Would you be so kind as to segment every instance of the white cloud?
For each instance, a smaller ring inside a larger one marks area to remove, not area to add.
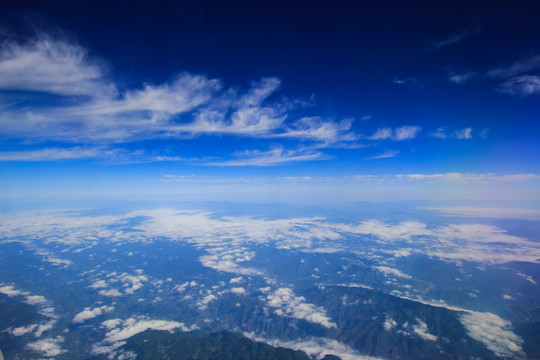
[[[497,356],[507,358],[520,358],[524,356],[522,348],[523,340],[512,332],[510,322],[502,319],[495,314],[475,312],[470,311],[459,318],[465,326],[469,335],[474,339],[481,342],[490,350],[494,352]]]
[[[536,209],[503,208],[489,207],[490,208],[478,207],[442,207],[440,208],[425,208],[425,209],[438,212],[448,216],[475,217],[480,217],[502,219],[515,219],[540,220],[540,210]],[[523,180],[526,180],[526,177],[522,177]]]
[[[415,138],[421,130],[422,128],[418,126],[401,126],[403,127],[396,128],[394,134],[393,139],[397,141],[399,141],[411,139]]]
[[[373,156],[365,158],[363,159],[368,160],[375,160],[380,159],[391,158],[395,157],[400,153],[399,151],[387,150],[382,154]]]
[[[519,60],[515,62],[511,65],[506,67],[501,67],[493,69],[488,72],[488,76],[496,78],[507,78],[515,76],[526,72],[535,69],[540,68],[540,55],[536,55],[531,57]]]
[[[60,345],[64,342],[64,338],[60,336],[55,337],[57,338],[49,338],[27,343],[27,348],[35,352],[41,353],[41,355],[47,358],[53,358],[61,354],[66,352],[66,350],[62,349]]]
[[[387,275],[391,275],[406,279],[411,279],[412,277],[396,269],[384,266],[376,266],[375,269],[376,269],[383,273]]]
[[[56,321],[55,320],[51,320],[44,324],[40,324],[37,328],[34,334],[35,337],[37,338],[41,337],[43,333],[48,331],[52,329],[56,323]]]
[[[120,292],[116,289],[110,289],[106,290],[100,290],[99,293],[100,295],[108,297],[117,297],[122,296],[122,293]]]
[[[471,139],[472,137],[472,133],[473,129],[469,127],[466,128],[458,130],[456,130],[453,135],[458,139]]]
[[[387,127],[385,128],[381,128],[377,129],[373,135],[367,138],[373,140],[382,140],[391,139],[397,141],[401,141],[405,140],[414,139],[422,129],[421,127],[417,126],[408,125],[406,126],[398,127],[393,130]]]
[[[213,294],[209,294],[207,295],[197,302],[197,305],[200,310],[202,310],[206,309],[209,303],[213,301],[217,300],[217,296]]]
[[[497,91],[514,95],[527,96],[540,93],[540,76],[532,75],[523,75],[519,76],[513,77],[507,80],[498,87]]]
[[[0,89],[11,90],[26,90],[44,92],[63,95],[80,95],[95,96],[101,93],[115,93],[114,86],[105,83],[103,70],[89,59],[87,52],[78,45],[61,40],[57,40],[42,35],[37,39],[24,44],[4,40],[0,48]]]
[[[394,225],[387,225],[375,220],[365,221],[356,226],[352,226],[344,229],[352,232],[356,234],[360,234],[373,235],[383,240],[387,240],[391,241],[403,239],[409,239],[413,236],[431,235],[433,232],[427,228],[425,224],[418,222],[409,221]]]
[[[148,319],[144,317],[133,317],[125,320],[117,319],[111,319],[102,323],[102,325],[107,331],[104,340],[93,346],[92,353],[96,355],[108,355],[108,359],[116,359],[118,354],[116,350],[121,346],[125,344],[125,340],[141,332],[143,332],[149,329],[156,330],[172,331],[179,328],[182,331],[188,331],[196,329],[193,327],[188,328],[182,323],[174,321]]]
[[[426,323],[421,320],[421,319],[417,318],[416,320],[417,324],[413,325],[413,329],[414,333],[421,337],[423,339],[429,341],[437,341],[437,336],[433,335],[428,332],[428,328]]]
[[[402,85],[415,89],[420,89],[424,88],[424,83],[421,79],[417,78],[408,78],[400,79],[396,76],[393,81],[394,84]]]
[[[443,127],[439,127],[438,129],[430,134],[430,136],[441,139],[445,139],[448,137],[446,133],[444,128]]]
[[[23,326],[14,328],[10,330],[8,332],[14,336],[21,336],[32,332],[38,325],[36,324],[30,324],[32,325]]]
[[[245,295],[247,294],[246,290],[242,287],[232,287],[230,291],[235,294],[240,295]]]
[[[105,280],[97,280],[99,281],[95,281],[92,285],[91,283],[90,288],[100,289],[103,288],[107,288],[109,286],[106,282]]]
[[[531,283],[535,285],[537,285],[537,283],[532,276],[519,272],[516,274],[518,275],[526,280]]]
[[[325,142],[323,143],[332,144],[341,141],[353,141],[358,139],[358,136],[351,132],[352,120],[347,119],[340,122],[326,121],[318,117],[303,117],[288,127],[284,133],[276,134],[275,137],[288,138],[310,139]]]
[[[231,279],[230,279],[229,283],[232,284],[239,283],[243,282],[243,277],[236,277]]]
[[[119,274],[118,279],[121,280],[125,289],[126,294],[132,294],[143,286],[143,283],[148,281],[148,278],[144,275],[138,274],[140,275],[130,275],[126,273],[124,273],[120,275]]]
[[[255,341],[265,343],[275,347],[281,347],[304,351],[311,357],[318,360],[322,359],[327,355],[334,355],[339,357],[343,360],[383,360],[380,358],[362,355],[350,347],[333,339],[321,338],[314,337],[307,339],[302,339],[291,341],[286,341],[278,339],[269,339],[258,336],[252,333],[244,333],[243,335]]]
[[[0,293],[4,294],[10,297],[12,297],[22,295],[27,295],[30,293],[23,291],[21,291],[16,289],[12,286],[11,285],[7,285],[5,286],[1,286],[0,289]]]
[[[272,166],[280,164],[301,162],[308,161],[317,161],[330,159],[331,157],[321,152],[307,149],[288,150],[281,146],[273,146],[269,151],[251,150],[246,150],[242,152],[237,152],[233,154],[233,159],[224,161],[214,162],[203,162],[202,165],[213,166]]]
[[[50,161],[63,160],[82,159],[95,158],[110,157],[114,155],[115,151],[104,151],[98,148],[89,148],[76,147],[72,148],[47,148],[31,151],[14,151],[0,152],[0,161]]]
[[[275,313],[280,316],[285,316],[303,320],[329,328],[333,328],[337,327],[326,314],[325,310],[321,307],[316,306],[305,302],[305,298],[301,296],[295,296],[293,290],[289,288],[280,288],[275,291],[267,295],[266,299],[268,306],[276,309]]]
[[[447,37],[441,40],[435,41],[431,43],[434,49],[437,50],[442,47],[450,45],[455,44],[467,38],[474,36],[480,32],[484,27],[478,25],[474,27],[469,27],[464,30],[452,33]]]
[[[463,84],[479,76],[478,74],[472,71],[471,71],[459,74],[453,72],[449,74],[448,79],[451,82],[458,84]]]
[[[386,315],[385,321],[383,325],[385,330],[388,331],[389,331],[392,329],[397,327],[397,322],[391,318],[390,318],[387,316]]]
[[[370,137],[368,138],[371,140],[384,140],[389,139],[392,135],[392,129],[390,128],[380,128],[375,131],[375,133]]]
[[[432,181],[439,181],[457,183],[484,182],[492,181],[499,182],[516,182],[534,180],[540,177],[536,174],[514,174],[498,175],[490,173],[482,173],[478,174],[470,173],[444,173],[440,174],[415,174],[395,175],[399,179],[405,178],[409,180]]]
[[[28,295],[27,297],[26,295],[24,302],[31,305],[43,304],[47,302],[47,301],[44,296],[38,295]]]
[[[290,111],[299,105],[284,98],[271,99],[280,87],[280,80],[271,76],[252,83],[247,90],[227,89],[220,80],[187,73],[182,73],[169,81],[157,84],[143,84],[139,87],[120,90],[108,79],[103,64],[89,58],[88,51],[75,43],[39,34],[35,40],[24,43],[9,40],[0,45],[0,89],[30,91],[60,95],[58,102],[30,102],[24,107],[11,107],[4,102],[0,117],[0,133],[7,136],[35,140],[51,140],[84,145],[68,148],[53,147],[0,153],[0,161],[48,161],[72,159],[109,159],[137,157],[136,151],[132,153],[113,148],[84,146],[94,144],[114,144],[149,139],[172,138],[192,138],[199,135],[228,135],[270,139],[281,138],[313,141],[318,147],[343,146],[356,140],[358,136],[351,129],[352,120],[333,121],[314,116],[305,116],[286,122]],[[308,161],[328,157],[318,152],[299,151],[248,155],[247,157],[265,157],[264,166],[293,161]],[[147,162],[183,159],[174,155],[155,154],[146,158]],[[251,165],[261,165],[256,161],[252,160]]]
[[[93,308],[86,308],[81,312],[75,315],[75,316],[72,321],[72,322],[77,323],[82,323],[87,320],[91,319],[103,314],[105,312],[110,312],[115,309],[114,308],[113,306],[104,306]]]
[[[114,343],[125,340],[141,332],[143,332],[149,329],[158,330],[165,330],[170,331],[175,329],[179,329],[183,331],[189,331],[189,329],[182,323],[174,321],[148,319],[144,318],[138,318],[134,317],[117,324],[120,326],[109,329],[106,335],[105,341],[109,343]]]

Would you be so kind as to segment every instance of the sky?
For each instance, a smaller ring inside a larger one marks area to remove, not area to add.
[[[540,5],[534,1],[307,1],[170,1],[151,2],[50,1],[4,1],[0,7],[0,196],[6,204],[28,199],[74,198],[89,199],[218,200],[257,202],[314,202],[416,200],[540,200],[540,136]]]

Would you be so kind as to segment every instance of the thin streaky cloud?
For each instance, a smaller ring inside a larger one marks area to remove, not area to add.
[[[430,133],[430,136],[433,137],[441,139],[445,139],[449,136],[446,133],[446,132],[445,128],[441,127],[440,127],[435,131]]]
[[[1,134],[10,137],[78,143],[121,143],[148,139],[191,138],[201,135],[221,135],[263,138],[285,138],[318,142],[327,146],[339,143],[341,147],[360,138],[352,130],[352,118],[337,122],[314,116],[287,121],[295,102],[284,99],[269,100],[281,88],[280,79],[270,77],[251,82],[251,86],[245,91],[225,88],[220,80],[185,72],[166,82],[159,84],[144,84],[140,87],[118,91],[116,86],[107,80],[105,70],[88,59],[88,51],[78,45],[59,39],[42,36],[37,41],[24,43],[6,42],[0,49],[0,90],[34,91],[60,95],[66,101],[53,104],[31,104],[23,110],[4,101],[0,122]]]
[[[496,91],[513,95],[518,95],[523,97],[536,94],[540,94],[540,76],[532,75],[523,75],[521,76],[516,76],[511,78],[499,85],[496,89]]]
[[[377,155],[371,157],[363,158],[366,160],[374,160],[381,159],[392,158],[396,157],[399,153],[399,151],[391,150],[386,150],[383,154]]]
[[[455,32],[444,38],[440,40],[431,43],[431,47],[435,50],[437,50],[443,47],[461,42],[463,40],[474,36],[478,34],[483,30],[484,26],[474,26],[476,27],[465,28],[467,29],[457,32]]]
[[[468,71],[470,72],[460,73],[450,72],[448,76],[448,80],[453,83],[459,84],[463,84],[468,82],[473,79],[477,78],[481,75],[473,71]]]
[[[424,84],[425,82],[418,78],[414,78],[414,77],[410,78],[406,78],[400,79],[396,76],[393,80],[393,83],[398,85],[402,85],[413,89],[420,89],[424,88]]]
[[[531,57],[518,60],[509,66],[496,68],[487,72],[488,77],[499,78],[508,78],[513,76],[522,74],[528,71],[540,68],[540,55],[536,55]]]
[[[233,159],[215,162],[204,162],[200,165],[213,166],[230,167],[257,166],[264,167],[269,166],[273,166],[286,163],[292,163],[308,161],[314,161],[327,160],[333,158],[328,155],[317,151],[300,149],[298,150],[288,150],[281,146],[276,146],[267,151],[253,150],[248,150],[241,152],[233,153]]]

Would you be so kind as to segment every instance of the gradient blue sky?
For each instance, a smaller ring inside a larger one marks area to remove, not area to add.
[[[540,5],[534,1],[306,1],[160,1],[158,5],[147,1],[106,2],[92,1],[22,1],[0,4],[0,193],[9,202],[17,199],[59,197],[267,201],[321,201],[455,199],[540,200],[540,132]]]

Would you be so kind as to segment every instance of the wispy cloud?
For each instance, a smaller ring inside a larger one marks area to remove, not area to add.
[[[449,136],[447,136],[445,128],[441,127],[440,127],[435,131],[430,133],[430,136],[433,137],[441,139],[445,139]]]
[[[368,137],[368,139],[373,140],[384,140],[389,139],[397,141],[407,140],[415,138],[422,129],[421,127],[417,126],[408,125],[400,127],[393,129],[388,127],[382,128],[377,129],[372,136]]]
[[[283,97],[273,99],[281,86],[280,80],[274,77],[263,78],[250,84],[249,89],[226,88],[221,80],[209,78],[205,76],[183,73],[164,83],[147,83],[137,88],[120,89],[108,76],[102,62],[92,59],[88,51],[76,43],[40,34],[34,40],[23,43],[7,39],[0,47],[0,90],[13,90],[60,96],[56,102],[30,101],[23,104],[5,101],[0,116],[0,134],[12,138],[37,141],[44,140],[81,144],[71,149],[52,147],[24,152],[3,152],[0,157],[5,161],[29,161],[89,158],[113,155],[98,149],[82,147],[83,144],[113,144],[151,139],[192,138],[200,135],[239,136],[266,139],[285,139],[309,141],[320,147],[338,146],[343,147],[354,142],[359,137],[352,129],[352,119],[335,121],[315,116],[303,116],[296,119],[290,118],[290,112],[300,105]],[[305,156],[309,161],[317,156]],[[296,161],[301,161],[303,157],[296,157]]]
[[[0,152],[0,161],[48,161],[61,160],[80,159],[97,158],[102,157],[105,155],[111,155],[115,152],[111,151],[104,153],[100,148],[88,148],[77,147],[73,148],[47,148],[31,151],[18,151]]]
[[[399,151],[387,149],[384,153],[377,155],[369,157],[364,158],[364,159],[369,160],[375,160],[380,159],[391,158],[396,157],[399,153]]]
[[[394,133],[393,140],[400,141],[404,140],[413,139],[418,135],[422,128],[418,126],[405,126],[397,128],[396,128]]]
[[[538,179],[539,176],[535,174],[516,174],[498,175],[489,173],[487,174],[459,173],[445,173],[443,174],[417,174],[397,175],[397,179],[402,179],[428,181],[439,181],[463,183],[491,181],[510,182],[518,182]]]
[[[437,41],[432,41],[431,46],[435,51],[443,47],[461,42],[463,40],[474,36],[481,32],[484,26],[477,25],[475,26],[471,26],[461,31],[454,32],[448,36]]]
[[[472,133],[473,129],[469,127],[466,128],[458,130],[457,130],[452,134],[458,139],[471,139],[472,137]]]
[[[502,79],[512,77],[516,75],[522,74],[528,71],[540,68],[540,55],[536,55],[531,57],[518,60],[509,66],[496,68],[487,72],[488,77],[498,78]]]
[[[387,127],[383,128],[381,128],[377,129],[373,135],[368,138],[371,140],[384,140],[389,139],[392,135],[392,129]]]
[[[514,95],[525,96],[536,94],[540,94],[540,76],[532,75],[524,75],[520,76],[512,77],[497,87],[497,91],[502,93],[506,93]]]
[[[424,85],[425,81],[421,80],[422,79],[411,77],[413,78],[408,78],[400,79],[396,76],[393,80],[393,83],[398,85],[402,85],[411,88],[416,89],[420,89],[424,88]]]
[[[44,92],[62,95],[84,95],[93,97],[101,95],[111,95],[116,93],[116,88],[105,80],[104,72],[101,67],[89,59],[88,52],[78,45],[64,41],[58,41],[42,34],[35,39],[26,43],[19,43],[7,40],[0,45],[0,89],[23,90]]]
[[[478,207],[443,207],[441,208],[425,208],[428,210],[439,212],[448,216],[458,216],[463,217],[484,218],[509,219],[515,219],[540,220],[540,210],[536,209],[505,208],[496,208],[492,207],[488,208]]]
[[[471,71],[459,74],[454,72],[450,72],[448,76],[448,80],[451,82],[458,84],[463,84],[468,82],[473,79],[480,77],[478,76],[480,75],[475,72]]]
[[[203,162],[202,165],[211,166],[271,166],[279,164],[300,162],[309,161],[317,161],[330,159],[331,157],[321,152],[305,149],[288,150],[281,146],[276,146],[267,151],[253,150],[248,150],[241,152],[233,153],[233,159],[219,162]]]
[[[533,56],[521,59],[508,66],[497,67],[482,73],[471,71],[463,73],[450,72],[448,76],[449,81],[458,84],[464,84],[472,79],[485,80],[489,80],[504,81],[494,88],[497,92],[526,97],[527,96],[540,93],[540,77],[535,74],[527,73],[540,68],[540,55]]]

